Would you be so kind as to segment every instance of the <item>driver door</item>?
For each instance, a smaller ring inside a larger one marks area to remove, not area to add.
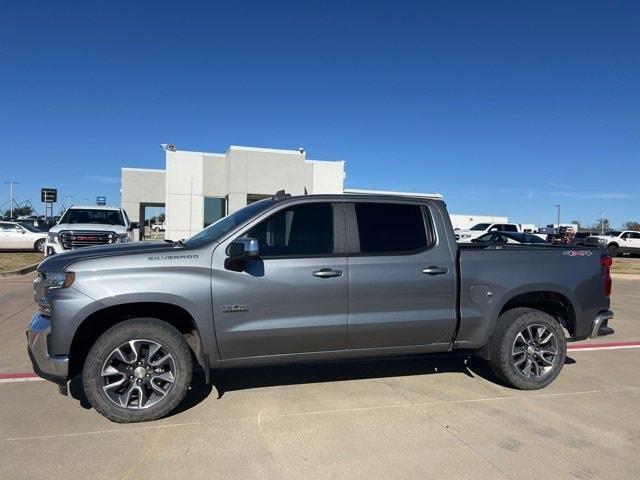
[[[218,346],[223,360],[253,357],[339,350],[347,348],[348,268],[345,245],[344,213],[342,202],[320,202],[316,201],[283,206],[263,220],[258,221],[222,244],[213,252],[212,291],[215,327]],[[242,272],[225,269],[226,248],[232,240],[241,237],[258,239],[260,258],[246,260]]]

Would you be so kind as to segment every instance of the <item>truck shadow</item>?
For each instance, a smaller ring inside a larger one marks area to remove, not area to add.
[[[228,392],[268,387],[393,377],[432,375],[447,373],[459,373],[472,378],[479,377],[503,387],[512,388],[492,373],[486,361],[461,353],[448,353],[417,356],[392,357],[352,360],[332,361],[257,367],[224,369],[211,372],[212,384],[206,384],[202,370],[195,370],[191,388],[183,401],[169,416],[174,415],[192,408],[208,398],[214,388],[217,390],[217,399],[221,398]],[[91,408],[83,389],[81,379],[77,377],[70,382],[70,395],[77,400],[83,408]],[[567,357],[565,365],[577,363],[572,358]]]

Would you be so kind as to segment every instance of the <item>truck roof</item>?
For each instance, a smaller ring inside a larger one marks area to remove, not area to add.
[[[71,209],[81,209],[102,210],[112,210],[112,211],[116,210],[118,211],[122,209],[120,207],[110,206],[87,205],[73,205],[68,208]]]

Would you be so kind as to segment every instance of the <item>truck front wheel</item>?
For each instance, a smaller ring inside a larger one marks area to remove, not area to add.
[[[526,390],[541,389],[550,384],[559,374],[565,362],[566,356],[566,341],[563,329],[559,322],[549,314],[538,310],[527,308],[515,308],[502,313],[498,319],[495,335],[490,346],[490,365],[495,374],[510,385],[516,388]]]
[[[151,318],[134,318],[117,324],[101,335],[90,350],[85,361],[83,372],[83,386],[88,399],[97,412],[115,422],[124,423],[154,420],[165,416],[175,409],[185,396],[192,378],[192,367],[191,352],[181,333],[173,326],[163,321]]]

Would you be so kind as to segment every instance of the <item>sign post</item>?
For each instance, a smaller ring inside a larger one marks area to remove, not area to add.
[[[45,204],[45,219],[46,221],[49,217],[53,217],[53,203],[57,203],[57,189],[53,188],[41,188],[41,202]]]

